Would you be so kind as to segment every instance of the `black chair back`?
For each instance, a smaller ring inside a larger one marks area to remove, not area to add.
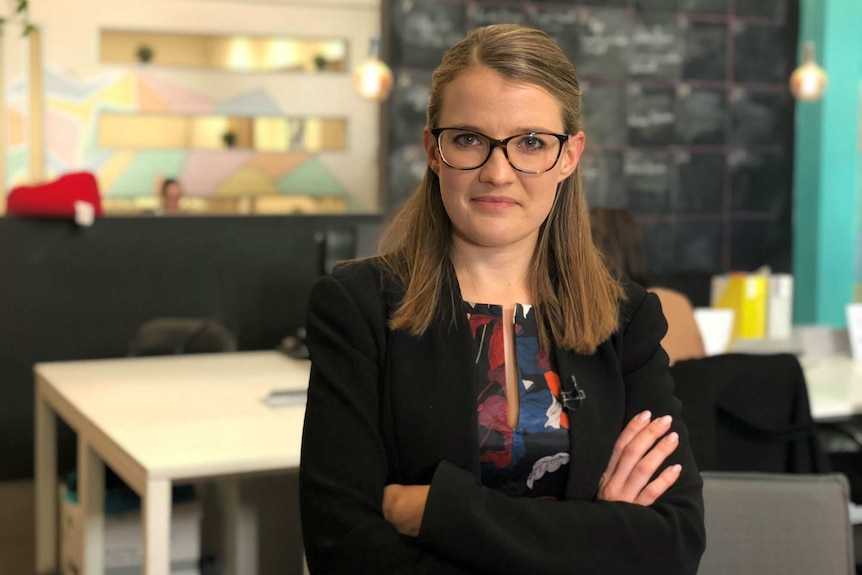
[[[675,393],[683,403],[683,417],[690,432],[690,441],[700,470],[794,473],[825,473],[831,470],[827,457],[819,442],[815,423],[812,419],[804,374],[797,358],[790,354],[761,355],[734,353],[678,362],[670,368],[676,384]]]
[[[221,323],[212,319],[174,317],[176,318],[156,318],[143,323],[135,332],[129,344],[129,356],[145,356],[199,353],[232,352],[237,350],[236,336]]]

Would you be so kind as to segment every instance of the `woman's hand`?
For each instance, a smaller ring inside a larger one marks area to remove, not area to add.
[[[678,478],[681,470],[681,465],[672,465],[663,470],[657,478],[650,482],[651,478],[670,454],[676,449],[679,440],[676,432],[668,434],[672,418],[666,415],[650,422],[651,412],[644,411],[631,420],[619,436],[605,472],[602,476],[599,486],[598,499],[608,501],[623,501],[648,506],[653,504]]]
[[[429,485],[408,486],[396,484],[390,484],[384,488],[383,507],[384,518],[393,525],[400,534],[414,537],[418,536],[430,487]]]

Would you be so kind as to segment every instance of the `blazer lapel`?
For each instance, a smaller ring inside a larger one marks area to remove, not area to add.
[[[555,357],[561,380],[575,376],[578,388],[584,392],[584,398],[577,410],[567,410],[571,445],[570,471],[566,491],[566,499],[594,499],[597,493],[598,483],[608,463],[615,441],[622,427],[624,399],[619,370],[608,359],[604,349],[600,348],[594,355],[584,355],[566,350],[555,350]]]
[[[479,470],[476,404],[474,379],[475,371],[471,359],[471,336],[465,315],[456,313],[455,326],[437,324],[419,338],[400,332],[392,332],[388,351],[391,376],[388,383],[390,389],[396,448],[398,452],[399,470],[403,481],[429,481],[438,462],[444,460],[478,475]]]

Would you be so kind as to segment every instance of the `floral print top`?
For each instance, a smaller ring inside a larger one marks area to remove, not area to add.
[[[520,496],[562,499],[570,461],[569,421],[560,401],[560,379],[551,363],[551,354],[539,350],[537,326],[533,306],[516,304],[514,321],[515,351],[518,371],[519,415],[514,429],[509,424],[505,373],[502,305],[464,303],[473,338],[473,355],[476,371],[478,428],[482,483],[512,496]]]

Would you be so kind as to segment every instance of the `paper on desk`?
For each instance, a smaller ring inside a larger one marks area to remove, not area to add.
[[[307,389],[304,388],[300,389],[277,389],[272,391],[262,400],[269,405],[274,406],[299,405],[304,405],[307,400]]]

